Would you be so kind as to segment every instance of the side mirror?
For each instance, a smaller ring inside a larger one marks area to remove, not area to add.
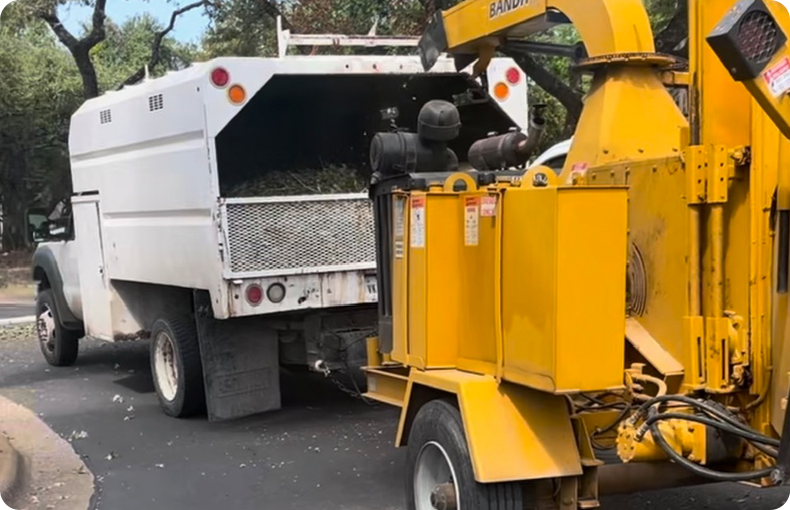
[[[49,221],[47,211],[43,209],[31,209],[26,212],[27,239],[30,244],[35,244],[46,241],[51,238]]]

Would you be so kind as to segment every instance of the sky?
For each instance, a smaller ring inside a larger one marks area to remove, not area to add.
[[[160,20],[163,25],[169,23],[171,13],[180,6],[188,4],[191,0],[169,2],[165,0],[108,0],[106,10],[107,14],[115,23],[120,24],[131,17],[148,12]],[[208,19],[204,16],[202,8],[197,8],[180,16],[176,22],[175,28],[170,35],[181,42],[198,42],[208,23]],[[79,5],[75,2],[67,4],[59,9],[59,13],[62,23],[75,35],[79,34],[83,24],[90,21],[92,13],[92,8]]]

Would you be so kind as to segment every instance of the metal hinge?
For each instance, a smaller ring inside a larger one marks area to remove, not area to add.
[[[690,146],[686,149],[684,157],[687,179],[687,200],[689,204],[714,203],[726,203],[728,199],[729,178],[734,169],[736,158],[742,158],[744,148],[738,148],[730,151],[723,145],[717,145],[709,148],[702,146]]]

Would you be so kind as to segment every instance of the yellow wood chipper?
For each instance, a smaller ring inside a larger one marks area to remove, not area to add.
[[[786,419],[790,371],[788,303],[790,244],[790,13],[775,0],[689,0],[689,62],[686,70],[673,57],[657,53],[648,15],[641,0],[467,0],[433,18],[419,46],[426,68],[444,51],[481,73],[496,52],[515,53],[528,36],[565,22],[575,25],[586,51],[577,67],[590,75],[590,87],[565,166],[559,176],[546,167],[522,170],[531,141],[520,133],[499,134],[473,144],[469,157],[475,169],[462,168],[448,144],[464,130],[456,104],[428,102],[419,117],[419,133],[379,133],[370,150],[375,179],[371,192],[378,221],[379,337],[369,340],[368,396],[401,408],[396,444],[408,449],[407,495],[410,510],[453,509],[598,508],[599,493],[710,481],[739,481],[774,487],[790,478],[790,419]],[[668,88],[687,90],[687,114],[679,106]]]

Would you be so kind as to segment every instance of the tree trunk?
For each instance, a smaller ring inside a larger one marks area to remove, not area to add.
[[[83,92],[85,101],[99,96],[100,92],[96,69],[90,57],[89,49],[79,46],[72,54],[81,77],[83,85]]]
[[[0,163],[7,168],[2,168],[3,186],[0,195],[0,204],[2,204],[2,251],[6,252],[25,248],[27,243],[26,225],[27,191],[24,181],[24,168],[8,168],[8,165],[26,166],[24,157],[11,157]]]

